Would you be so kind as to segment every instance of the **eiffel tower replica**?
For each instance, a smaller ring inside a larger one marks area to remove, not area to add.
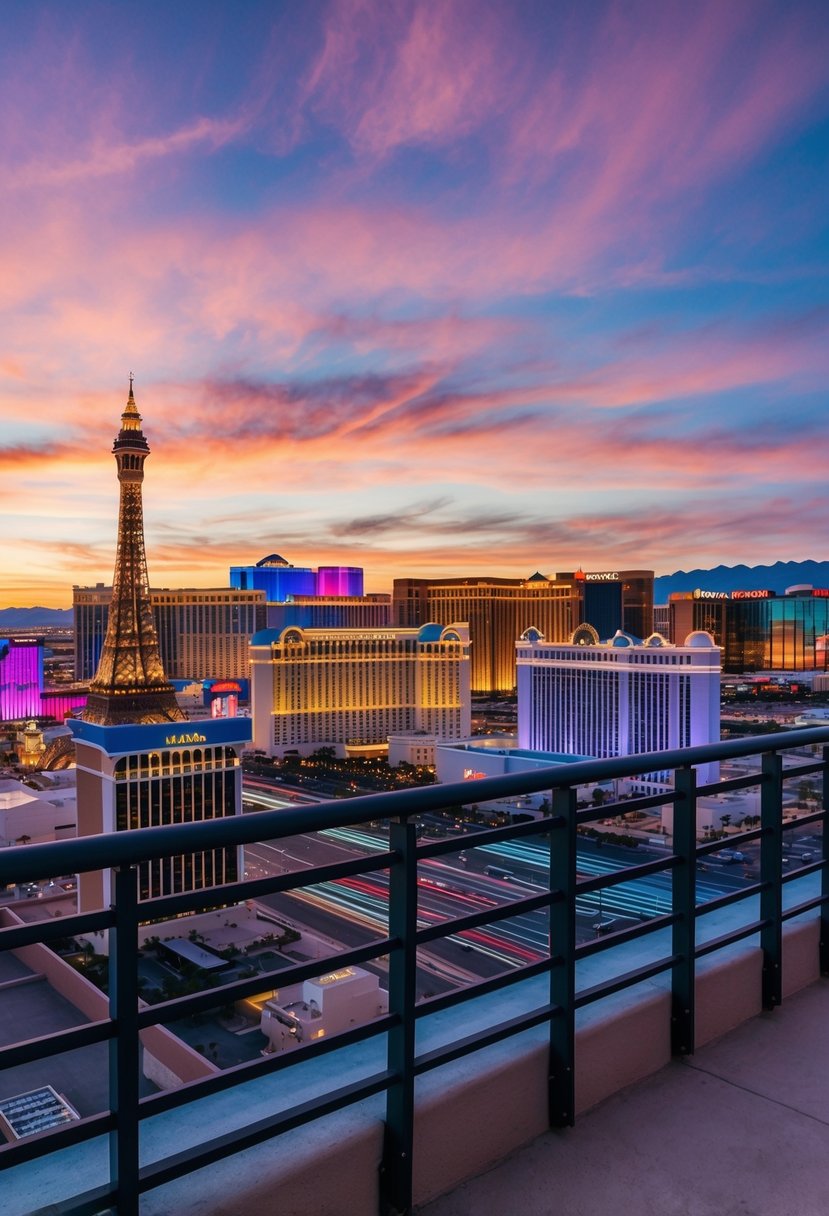
[[[142,429],[133,391],[133,378],[130,374],[129,397],[121,419],[122,426],[113,446],[120,486],[120,504],[116,558],[107,629],[97,669],[82,716],[85,721],[104,726],[174,722],[186,720],[164,671],[151,606],[143,530],[142,484],[144,477],[144,462],[150,450]]]

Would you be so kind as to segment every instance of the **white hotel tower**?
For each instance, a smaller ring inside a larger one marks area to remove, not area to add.
[[[277,757],[291,751],[310,756],[318,747],[331,746],[340,755],[385,751],[390,735],[421,731],[445,741],[468,737],[471,732],[470,654],[469,625],[426,624],[419,628],[351,629],[321,629],[292,627],[259,631],[251,640],[251,686],[254,747]]]
[[[547,643],[538,629],[528,629],[516,644],[519,748],[603,758],[707,744],[720,739],[720,650],[709,633],[693,631],[682,646],[671,645],[658,633],[641,642],[620,631],[603,643],[590,625],[583,624],[575,631],[569,644]],[[700,784],[719,780],[718,764],[697,767],[697,778]]]

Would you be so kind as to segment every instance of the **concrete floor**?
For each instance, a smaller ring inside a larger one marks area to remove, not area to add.
[[[615,1095],[582,1118],[573,1129],[546,1134],[485,1173],[418,1210],[420,1216],[664,1216],[828,1216],[829,1205],[829,982],[820,982],[787,999],[780,1010],[755,1018],[686,1061],[673,1063],[653,1077]]]

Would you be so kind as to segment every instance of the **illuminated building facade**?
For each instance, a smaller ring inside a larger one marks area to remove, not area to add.
[[[245,679],[249,674],[249,639],[267,623],[264,591],[197,588],[176,590],[150,590],[150,602],[162,663],[170,679]],[[96,670],[107,628],[112,589],[101,584],[93,588],[73,588],[73,605],[75,632],[75,671],[77,679],[90,679]]]
[[[621,632],[603,643],[589,624],[581,624],[568,645],[549,643],[537,629],[529,629],[517,646],[519,748],[602,758],[709,744],[720,739],[720,652],[709,633],[692,632],[681,646],[673,646],[656,633],[642,643]],[[699,782],[718,781],[718,764],[698,768]]]
[[[241,774],[237,751],[250,739],[249,723],[244,719],[189,721],[179,707],[163,666],[151,606],[144,545],[142,487],[148,447],[130,382],[129,396],[114,447],[120,490],[120,504],[116,558],[106,633],[82,720],[70,720],[76,753],[78,836],[230,816],[241,806]],[[206,887],[238,878],[241,871],[240,849],[228,847],[141,864],[138,885],[142,899]],[[106,905],[109,898],[108,875],[97,871],[81,876],[79,898],[81,911]]]
[[[715,591],[701,589],[686,593],[675,593],[669,597],[670,635],[675,638],[691,628],[708,630],[723,650],[723,671],[729,674],[779,671],[800,672],[829,670],[829,589],[797,586],[778,596],[770,589]]]
[[[525,630],[534,624],[551,639],[565,641],[579,622],[580,590],[573,579],[549,579],[537,572],[528,579],[466,578],[440,580],[398,579],[394,581],[392,612],[395,626],[412,628],[434,621],[462,620],[469,623],[471,646],[471,688],[476,693],[510,693],[516,686],[515,643]]]
[[[464,623],[447,626],[427,625],[419,629],[337,630],[289,629],[262,631],[251,642],[253,746],[277,757],[293,751],[305,756],[324,746],[333,747],[340,756],[364,749],[385,749],[390,735],[419,730],[446,740],[466,737],[471,731],[469,627]]]
[[[329,595],[294,597],[283,603],[268,603],[267,608],[267,628],[280,630],[291,625],[304,628],[327,629],[345,628],[360,629],[389,628],[390,624],[391,598],[388,594],[370,594],[365,596]]]
[[[38,717],[41,712],[41,695],[43,688],[43,643],[40,639],[0,639],[0,720],[13,721]]]
[[[19,721],[30,718],[51,718],[61,722],[68,714],[84,707],[87,699],[86,691],[64,686],[52,689],[44,688],[44,643],[42,639],[0,639],[0,721]]]
[[[268,603],[281,603],[292,597],[304,597],[317,595],[358,597],[363,595],[363,569],[355,567],[323,566],[317,570],[294,566],[278,554],[270,554],[252,566],[236,566],[230,568],[230,586],[240,589],[264,591]]]
[[[611,638],[618,629],[640,640],[651,635],[655,628],[653,596],[654,572],[650,570],[580,571],[570,574],[557,574],[558,579],[574,579],[580,590],[579,622],[589,622],[602,639]]]

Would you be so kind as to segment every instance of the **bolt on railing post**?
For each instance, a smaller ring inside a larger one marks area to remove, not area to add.
[[[762,779],[760,803],[762,834],[760,842],[760,880],[763,888],[760,895],[760,917],[766,923],[761,930],[760,939],[763,956],[762,975],[762,1004],[764,1009],[771,1010],[780,1004],[782,999],[782,817],[783,771],[782,757],[779,753],[769,752],[762,755],[761,769]]]
[[[697,825],[696,772],[691,766],[675,770],[675,791],[678,797],[674,806],[673,849],[679,860],[673,871],[672,896],[672,913],[675,919],[672,928],[672,954],[678,957],[673,967],[672,990],[671,1050],[674,1055],[693,1055],[695,1044],[696,907],[696,835]]]
[[[110,1135],[110,1177],[117,1196],[116,1203],[118,1216],[139,1216],[139,1076],[140,1060],[138,1018],[137,946],[138,914],[137,869],[123,865],[113,872],[115,927],[109,930],[109,1015],[116,1024],[116,1035],[109,1042],[109,1081],[111,1109],[115,1117],[115,1126]]]
[[[820,974],[829,976],[829,776],[829,748],[822,748],[823,768],[823,817],[820,826],[823,830],[820,845],[820,854],[823,858],[823,868],[820,872],[820,893],[823,897],[823,902],[820,906]]]
[[[576,935],[577,825],[577,795],[575,789],[555,789],[552,800],[552,816],[565,819],[564,829],[552,829],[550,836],[550,891],[561,891],[561,897],[551,903],[549,916],[550,984],[550,1001],[561,1010],[550,1019],[549,1081],[548,1085],[550,1126],[555,1127],[573,1126],[575,1115],[575,959]],[[551,960],[558,955],[562,961],[556,964]]]
[[[389,953],[389,1013],[397,1015],[398,1021],[388,1032],[388,1068],[397,1076],[387,1092],[383,1158],[380,1169],[381,1211],[386,1216],[404,1216],[411,1211],[414,1126],[415,1005],[416,1001],[417,861],[415,824],[393,819],[390,823],[390,848],[401,855],[401,859],[391,865],[389,873],[389,936],[398,939],[401,944]]]

